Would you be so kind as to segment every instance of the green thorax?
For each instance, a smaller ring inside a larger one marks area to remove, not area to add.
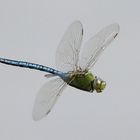
[[[86,73],[79,73],[73,74],[70,76],[70,80],[69,85],[79,89],[92,92],[94,90],[93,87],[93,81],[95,78],[92,73],[88,72]]]

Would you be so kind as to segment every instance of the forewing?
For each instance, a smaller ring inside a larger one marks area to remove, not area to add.
[[[112,24],[104,28],[93,37],[86,43],[83,51],[81,56],[80,63],[80,67],[82,68],[83,72],[84,70],[88,70],[92,68],[97,60],[101,53],[115,38],[119,32],[119,25],[117,24]]]
[[[49,113],[56,102],[56,101],[60,95],[60,94],[63,90],[66,85],[66,84],[62,79],[58,78],[56,80],[56,78],[52,80],[51,80],[45,84],[44,85],[39,91],[36,98],[33,110],[33,119],[37,121],[38,120],[39,120]]]
[[[83,29],[82,24],[78,21],[76,21],[70,25],[67,30],[64,34],[62,39],[57,49],[56,56],[56,65],[58,69],[64,72],[72,71],[77,69],[79,56],[79,53],[82,40],[83,33]]]

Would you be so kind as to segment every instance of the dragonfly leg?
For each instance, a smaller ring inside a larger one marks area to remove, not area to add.
[[[45,74],[44,76],[48,78],[51,78],[57,76],[53,74]]]

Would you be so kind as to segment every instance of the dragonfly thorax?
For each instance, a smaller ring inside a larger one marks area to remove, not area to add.
[[[89,92],[93,92],[95,89],[97,93],[103,92],[101,91],[105,88],[106,84],[104,81],[99,78],[95,76],[90,72],[85,73],[83,72],[84,73],[80,72],[75,72],[74,74],[74,72],[70,74],[69,79],[67,82],[69,85],[79,89],[84,90]]]

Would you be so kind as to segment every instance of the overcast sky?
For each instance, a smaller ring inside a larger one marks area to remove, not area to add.
[[[136,0],[79,0],[0,0],[0,57],[9,58],[19,60],[24,60],[33,62],[56,68],[55,63],[55,53],[62,36],[67,28],[74,20],[79,20],[83,23],[84,33],[83,43],[93,36],[97,32],[105,26],[115,22],[119,23],[120,27],[120,32],[118,36],[102,55],[93,69],[93,73],[99,76],[107,82],[107,86],[102,94],[90,93],[86,92],[70,87],[65,90],[50,114],[40,121],[36,122],[32,120],[32,110],[35,98],[38,90],[48,79],[44,77],[45,73],[37,71],[4,65],[0,63],[0,139],[3,140],[85,140],[140,140],[140,73],[140,7],[139,9],[140,2]]]

